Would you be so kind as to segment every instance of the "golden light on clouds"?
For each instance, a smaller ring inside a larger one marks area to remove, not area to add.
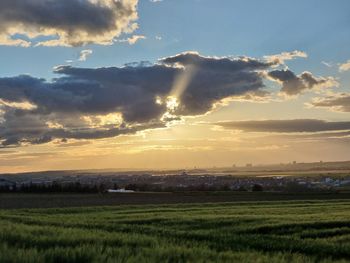
[[[111,113],[104,115],[89,115],[81,117],[83,121],[84,121],[92,128],[100,128],[106,126],[112,126],[117,127],[121,125],[123,121],[123,119],[121,113],[117,112],[115,113]]]
[[[34,104],[27,101],[19,102],[11,102],[3,100],[0,97],[0,109],[2,105],[3,106],[6,106],[18,109],[28,110],[32,110],[38,108]]]

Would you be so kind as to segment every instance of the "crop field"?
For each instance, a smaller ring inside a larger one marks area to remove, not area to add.
[[[350,192],[308,192],[298,193],[266,192],[243,192],[229,191],[227,192],[183,192],[173,193],[167,192],[163,193],[149,192],[125,193],[107,194],[91,194],[63,193],[57,194],[53,193],[47,194],[0,194],[0,209],[44,208],[71,207],[81,207],[127,205],[157,205],[188,203],[218,203],[256,201],[274,201],[319,200],[350,200]]]
[[[350,262],[350,200],[317,200],[313,201],[279,201],[164,205],[144,205],[101,207],[0,210],[0,262],[85,262],[225,262]]]

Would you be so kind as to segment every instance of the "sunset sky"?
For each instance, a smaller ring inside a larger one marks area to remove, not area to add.
[[[297,0],[291,1],[269,0],[22,0],[0,0],[0,173],[41,170],[122,168],[129,169],[161,169],[224,166],[289,162],[334,161],[350,160],[350,0]]]

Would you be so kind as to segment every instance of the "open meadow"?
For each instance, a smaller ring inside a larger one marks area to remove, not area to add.
[[[350,200],[314,200],[312,201],[278,201],[192,204],[146,205],[99,207],[0,210],[0,262],[85,262],[225,262],[350,262]]]

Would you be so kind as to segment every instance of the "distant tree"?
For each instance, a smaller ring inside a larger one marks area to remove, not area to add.
[[[287,183],[285,187],[285,191],[290,192],[307,192],[311,190],[307,187],[308,186],[302,184],[298,184],[297,182],[291,182]]]
[[[125,186],[125,190],[130,190],[137,191],[138,189],[137,185],[135,184],[129,184]]]
[[[247,191],[247,190],[244,186],[240,186],[238,189],[238,191]]]
[[[252,191],[257,192],[258,192],[261,191],[259,192],[263,191],[263,187],[262,186],[258,184],[254,184],[252,187]]]
[[[229,191],[230,190],[230,186],[227,184],[225,184],[221,186],[220,189],[222,191]]]
[[[102,183],[98,185],[98,192],[101,193],[106,193],[107,191],[107,186],[104,184]]]

